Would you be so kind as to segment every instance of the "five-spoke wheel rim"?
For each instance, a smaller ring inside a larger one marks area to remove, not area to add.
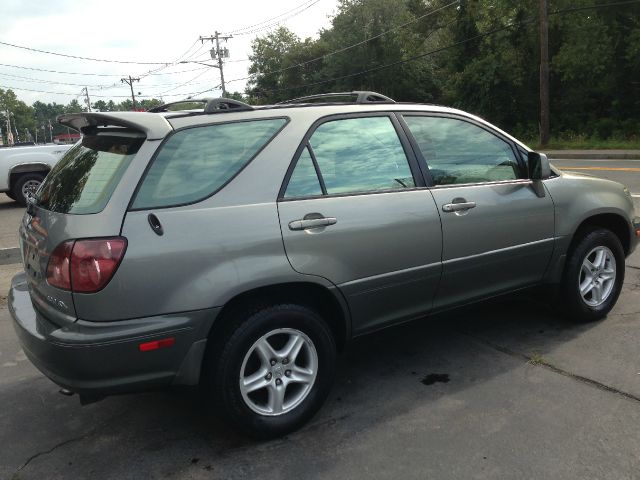
[[[616,280],[616,260],[611,250],[604,246],[598,246],[591,250],[584,258],[578,280],[578,286],[581,297],[586,304],[591,307],[596,307],[604,303],[610,296],[614,288]]]
[[[239,383],[241,394],[247,406],[256,413],[269,416],[277,416],[289,412],[302,403],[311,390],[316,379],[318,367],[318,356],[313,342],[301,331],[289,328],[284,328],[271,331],[259,338],[251,347],[245,356],[240,370]]]
[[[21,191],[24,198],[27,199],[34,196],[40,185],[42,181],[36,180],[27,180],[22,186]]]

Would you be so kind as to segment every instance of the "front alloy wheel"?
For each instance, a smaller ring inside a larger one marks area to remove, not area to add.
[[[614,288],[616,280],[616,260],[611,250],[605,246],[598,246],[590,251],[584,258],[579,278],[579,288],[581,297],[586,304],[591,307],[596,307],[604,303],[610,296]]]
[[[607,315],[616,303],[624,281],[624,252],[620,240],[611,230],[600,228],[582,234],[582,238],[577,242],[567,256],[564,274],[559,296],[557,300],[559,305],[572,318],[579,321],[591,321],[599,319]]]

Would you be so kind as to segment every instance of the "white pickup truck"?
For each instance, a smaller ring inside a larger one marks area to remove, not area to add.
[[[52,145],[0,147],[0,192],[4,192],[9,197],[22,205],[26,205],[26,198],[35,192],[51,169],[73,145],[64,145],[50,144]]]

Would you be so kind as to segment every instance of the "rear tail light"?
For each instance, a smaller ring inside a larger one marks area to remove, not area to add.
[[[57,246],[50,256],[47,268],[47,282],[51,285],[58,288],[66,290],[71,290],[70,270],[70,260],[74,241],[66,241]]]
[[[124,255],[127,244],[126,238],[121,237],[88,240],[70,240],[58,245],[51,255],[47,268],[47,282],[55,287],[80,293],[94,293],[104,288],[112,278]]]

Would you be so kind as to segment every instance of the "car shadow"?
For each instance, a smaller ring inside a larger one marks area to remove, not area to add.
[[[15,201],[11,199],[5,195],[0,194],[0,197],[3,196],[6,198],[0,198],[0,211],[8,211],[15,210],[24,209],[24,207],[20,205]]]
[[[339,358],[335,386],[323,408],[309,424],[285,438],[264,442],[246,439],[218,420],[212,419],[206,412],[216,407],[206,405],[193,388],[114,397],[81,408],[76,398],[59,395],[55,386],[38,374],[0,389],[0,403],[8,407],[0,415],[0,420],[5,426],[0,432],[0,443],[13,446],[0,453],[0,474],[38,468],[39,456],[27,460],[39,452],[56,452],[46,457],[48,471],[82,476],[83,472],[96,472],[91,478],[118,478],[134,466],[158,469],[168,475],[195,468],[209,470],[240,461],[247,461],[293,444],[302,455],[308,448],[329,459],[336,445],[365,433],[376,425],[438,401],[526,363],[524,356],[535,355],[535,351],[513,352],[513,362],[496,361],[496,357],[504,355],[496,346],[519,344],[532,345],[547,351],[598,324],[575,325],[555,314],[548,306],[530,301],[525,294],[491,301],[394,327],[354,340]],[[19,445],[12,444],[17,437],[23,440]]]

